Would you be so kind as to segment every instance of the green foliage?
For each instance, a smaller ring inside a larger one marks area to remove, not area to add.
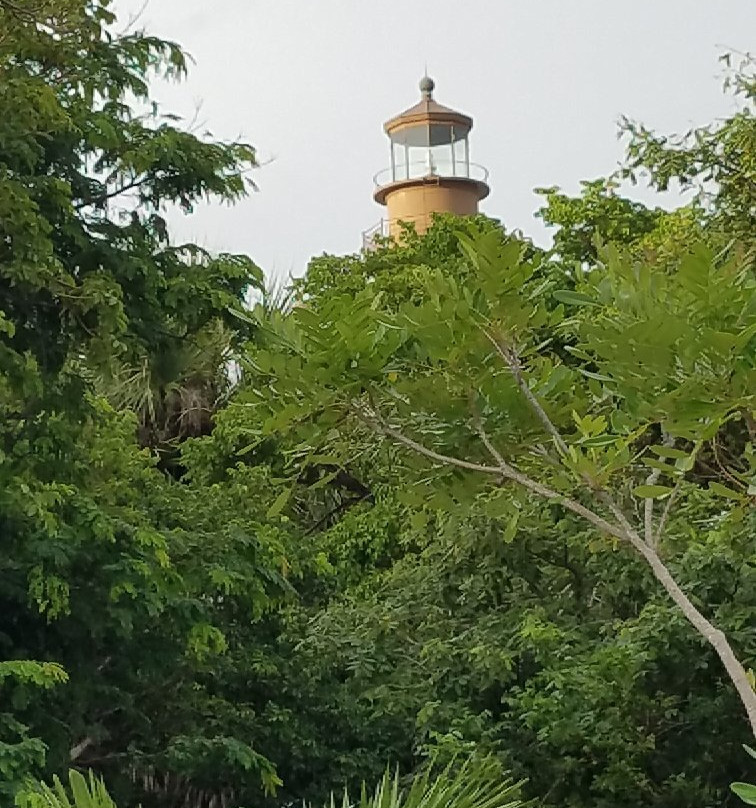
[[[476,438],[476,420],[481,419],[505,456],[516,458],[542,429],[499,353],[515,352],[529,390],[546,399],[550,418],[565,435],[568,449],[560,460],[563,469],[555,474],[551,457],[527,456],[526,468],[546,475],[558,492],[566,493],[581,485],[585,474],[597,483],[624,486],[634,477],[646,478],[648,465],[629,448],[645,434],[654,447],[654,429],[687,443],[677,466],[668,464],[661,471],[674,480],[685,474],[694,459],[693,448],[716,437],[727,422],[751,412],[754,366],[751,344],[756,330],[753,277],[733,260],[722,263],[703,248],[685,257],[673,273],[653,273],[650,267],[638,266],[612,248],[602,255],[604,263],[578,281],[568,309],[541,296],[545,279],[536,265],[522,259],[523,246],[491,234],[468,244],[475,273],[464,286],[442,272],[428,278],[423,302],[403,304],[396,313],[385,310],[371,293],[329,298],[320,310],[298,309],[292,315],[297,329],[295,348],[284,355],[264,350],[253,355],[260,377],[276,381],[277,401],[261,400],[259,408],[275,407],[275,414],[263,426],[269,432],[293,427],[309,441],[310,451],[342,457],[351,450],[331,437],[338,424],[360,422],[384,432],[392,421],[407,422],[429,450],[443,454],[456,446],[470,462],[484,463],[488,450]],[[481,487],[479,483],[448,480],[461,501]],[[423,481],[449,479],[450,469],[436,463],[435,470],[421,472]],[[745,454],[746,469],[741,484],[744,495],[749,481]]]
[[[288,628],[300,642],[294,670],[283,668],[293,702],[286,715],[296,733],[285,747],[335,769],[334,778],[358,779],[367,766],[380,770],[382,757],[412,768],[427,755],[453,755],[474,749],[493,751],[516,776],[530,778],[529,794],[547,796],[548,804],[574,806],[648,805],[683,808],[706,794],[710,800],[739,772],[732,750],[746,736],[733,693],[723,686],[719,669],[627,552],[592,537],[575,519],[548,506],[521,512],[516,540],[506,545],[502,538],[509,517],[492,518],[504,503],[481,503],[469,512],[432,513],[430,506],[408,507],[394,499],[348,513],[342,524],[323,534],[321,543],[338,581],[348,568],[352,585],[338,591],[305,624]],[[751,571],[743,565],[752,526],[719,526],[714,519],[703,546],[694,543],[673,567],[684,587],[716,605],[716,621],[741,644],[750,647],[749,627],[756,605]],[[404,549],[403,557],[367,559],[357,551],[345,562],[344,536],[396,535],[395,546]],[[312,789],[295,761],[280,761],[279,772],[286,785]],[[325,740],[318,728],[325,722],[340,729]],[[707,519],[702,502],[690,519]]]
[[[756,97],[756,76],[753,59],[747,55],[739,59],[732,54],[725,54],[721,60],[726,69],[725,87],[739,103],[737,111],[726,119],[707,126],[694,129],[681,136],[661,135],[636,122],[625,119],[622,127],[626,140],[627,161],[621,175],[632,180],[647,179],[654,188],[664,190],[676,186],[683,190],[693,190],[706,215],[708,225],[726,241],[733,239],[741,240],[751,252],[756,223],[752,199],[756,188],[756,119],[753,114]]]
[[[247,256],[211,255],[193,244],[173,245],[162,214],[173,204],[186,210],[208,197],[232,202],[244,194],[255,152],[248,144],[220,142],[185,131],[175,116],[162,114],[149,97],[152,77],[181,78],[187,62],[179,46],[137,31],[116,35],[109,1],[63,0],[0,4],[0,372],[0,642],[3,712],[0,718],[0,761],[3,795],[12,794],[26,775],[91,763],[113,773],[113,791],[128,796],[158,773],[165,784],[180,770],[184,791],[196,776],[211,794],[237,775],[273,787],[276,779],[269,762],[245,741],[249,716],[235,723],[212,720],[227,705],[213,684],[216,663],[246,640],[261,615],[290,594],[284,532],[258,518],[269,505],[264,472],[240,472],[228,485],[206,488],[169,480],[137,443],[156,445],[208,431],[209,413],[230,387],[225,371],[229,356],[252,332],[232,313],[242,311],[248,288],[261,284],[261,272]],[[103,395],[120,407],[132,407],[139,418],[113,410]]]
[[[649,209],[640,203],[630,201],[616,193],[617,182],[600,179],[583,183],[581,197],[572,198],[560,192],[558,188],[539,189],[538,193],[545,197],[547,204],[537,214],[549,226],[558,228],[554,238],[554,250],[564,261],[593,262],[597,259],[596,244],[609,242],[617,246],[626,246],[636,243],[656,228],[664,213],[659,209]]]
[[[619,197],[613,179],[588,182],[577,200],[550,188],[541,216],[558,231],[549,254],[486,218],[439,216],[425,236],[411,232],[362,255],[316,257],[289,297],[268,295],[253,313],[245,308],[247,290],[261,287],[261,272],[249,259],[172,243],[163,216],[168,205],[187,211],[209,196],[233,203],[244,191],[256,157],[250,145],[196,137],[150,103],[152,77],[181,78],[187,62],[179,47],[137,31],[115,36],[110,3],[97,0],[0,1],[0,484],[0,689],[0,790],[9,801],[28,776],[94,766],[121,804],[290,805],[384,775],[375,794],[362,793],[361,805],[519,805],[519,790],[500,771],[530,780],[527,793],[564,808],[679,808],[722,801],[727,783],[742,776],[732,752],[747,736],[736,697],[713,654],[659,590],[597,490],[616,501],[685,592],[725,633],[747,667],[756,661],[753,541],[756,298],[752,270],[753,86],[746,72],[734,81],[744,107],[730,119],[676,142],[630,127],[628,175],[648,174],[657,185],[701,183],[696,202],[669,213]],[[98,778],[70,774],[71,798],[60,783],[17,796],[25,807],[111,804]],[[386,761],[419,774],[406,790],[385,771]],[[239,385],[227,373],[231,359],[239,361]],[[436,778],[427,762],[450,766]]]
[[[388,769],[371,795],[363,786],[359,802],[355,803],[350,799],[348,792],[344,791],[343,802],[344,807],[355,804],[361,808],[430,808],[453,805],[459,808],[516,808],[524,803],[518,798],[520,785],[503,776],[497,764],[490,759],[469,758],[459,766],[449,765],[434,777],[429,766],[422,774],[414,776],[407,790],[401,789],[398,772],[392,777]],[[330,805],[335,805],[332,797]]]
[[[46,748],[44,741],[29,734],[29,727],[19,721],[12,712],[1,712],[0,717],[0,796],[9,797],[15,792],[29,772],[38,768],[43,764]],[[68,681],[68,676],[60,665],[47,662],[43,663],[26,660],[0,662],[0,690],[4,703],[16,709],[36,698],[38,689],[48,689]]]
[[[16,808],[116,808],[116,804],[111,798],[102,780],[98,778],[90,771],[88,779],[76,770],[69,770],[69,788],[71,797],[58,777],[54,777],[52,787],[40,782],[36,787],[21,792],[16,799]]]
[[[298,300],[309,308],[318,307],[335,295],[356,295],[367,291],[386,308],[392,308],[403,302],[420,300],[424,296],[428,275],[439,272],[456,277],[465,277],[469,270],[455,232],[461,228],[472,237],[478,234],[494,232],[501,228],[498,223],[482,215],[461,219],[449,214],[435,214],[433,224],[426,234],[418,235],[413,228],[408,228],[398,243],[388,239],[379,243],[375,248],[360,255],[340,256],[323,255],[312,260],[304,277],[293,284]]]
[[[227,321],[236,334],[244,328],[229,312],[241,309],[246,288],[261,284],[261,272],[246,256],[212,255],[194,245],[171,245],[161,213],[173,203],[189,211],[194,203],[210,196],[231,202],[244,193],[246,172],[254,165],[254,151],[248,144],[213,142],[181,130],[174,117],[150,108],[148,83],[151,76],[182,77],[186,59],[178,46],[136,31],[116,37],[110,29],[115,20],[107,2],[67,1],[37,4],[30,10],[11,2],[0,6],[4,35],[0,47],[0,104],[6,112],[0,125],[0,289],[3,322],[0,364],[4,382],[0,404],[14,414],[23,400],[48,409],[81,401],[82,363],[102,374],[123,374],[124,367],[148,367],[154,386],[166,386],[186,372],[177,358],[219,320]]]
[[[231,201],[243,193],[245,167],[254,162],[254,153],[247,145],[204,142],[155,115],[138,116],[125,101],[148,102],[147,79],[152,75],[181,76],[186,66],[179,47],[138,32],[115,38],[107,28],[114,20],[105,3],[72,3],[64,25],[36,26],[9,5],[1,11],[11,27],[0,51],[2,106],[17,113],[4,116],[0,158],[4,171],[0,194],[5,248],[1,259],[5,316],[18,321],[11,348],[31,352],[43,371],[59,369],[71,350],[87,345],[93,358],[157,348],[181,339],[238,302],[241,291],[260,274],[246,258],[226,256],[214,259],[193,246],[171,247],[158,211],[174,201],[189,209],[193,202],[210,194]],[[58,330],[56,349],[45,341],[46,329]]]
[[[7,653],[52,658],[62,663],[70,679],[44,701],[30,697],[14,701],[18,717],[49,745],[48,764],[58,771],[67,764],[71,747],[81,746],[76,762],[101,761],[117,793],[128,793],[132,788],[124,778],[127,765],[145,772],[177,772],[212,789],[249,772],[254,782],[276,783],[270,764],[247,742],[251,717],[227,701],[223,686],[214,682],[227,656],[254,639],[254,622],[291,592],[285,532],[259,522],[270,501],[264,471],[241,470],[222,486],[173,482],[154,467],[156,463],[133,443],[134,419],[117,415],[100,402],[98,416],[80,436],[76,455],[69,458],[69,474],[60,499],[50,503],[40,517],[34,511],[25,524],[13,524],[5,539],[13,563],[4,567],[1,593],[3,604],[2,639]],[[43,553],[36,544],[20,541],[28,534],[44,537]],[[49,522],[55,530],[39,532]]]
[[[731,789],[741,800],[743,802],[749,805],[756,805],[756,785],[749,784],[747,783],[738,782],[731,784]],[[756,752],[750,746],[744,746],[745,750],[752,758],[756,759]]]
[[[374,495],[337,516],[339,523],[322,535],[322,571],[336,586],[297,646],[305,656],[306,684],[292,671],[292,687],[302,695],[287,709],[316,745],[318,720],[345,721],[350,730],[316,755],[361,769],[369,763],[352,749],[379,743],[385,755],[409,765],[436,750],[492,749],[554,804],[580,806],[650,805],[683,806],[721,794],[735,745],[748,737],[733,690],[723,687],[721,670],[622,543],[576,523],[561,498],[585,503],[591,484],[607,488],[629,515],[661,496],[652,527],[673,575],[729,635],[747,666],[756,658],[747,627],[755,611],[748,539],[754,514],[748,509],[752,476],[754,279],[736,255],[715,255],[705,245],[654,268],[643,253],[627,254],[614,247],[599,248],[597,264],[560,289],[558,272],[526,244],[492,230],[472,240],[466,233],[459,240],[468,250],[468,270],[424,269],[422,286],[408,300],[364,292],[341,294],[335,283],[269,330],[276,342],[250,353],[250,375],[256,383],[238,399],[244,408],[221,418],[222,431],[253,434],[252,454],[271,443],[293,447],[278,461],[289,486],[281,518],[308,521],[301,504],[312,501],[307,469],[322,462],[356,476]],[[498,461],[482,436],[518,471],[544,482],[555,492],[544,505],[511,484],[500,485]],[[537,397],[566,442],[562,451],[529,405],[524,388]],[[303,777],[294,764],[282,761],[279,770],[285,783]],[[716,723],[722,753],[707,751],[706,741]],[[683,727],[695,724],[704,740],[693,740]],[[713,458],[725,444],[727,459],[720,466]],[[659,521],[673,490],[675,506]],[[515,355],[517,374],[506,359]]]

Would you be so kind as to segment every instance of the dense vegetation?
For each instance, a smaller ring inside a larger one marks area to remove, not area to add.
[[[106,0],[0,0],[0,615],[0,805],[11,805],[26,779],[94,768],[121,806],[277,806],[382,779],[388,764],[407,774],[461,760],[526,781],[524,795],[561,808],[670,807],[736,804],[728,783],[754,778],[742,745],[753,741],[756,602],[756,242],[756,81],[749,63],[732,67],[729,84],[739,108],[729,119],[674,139],[625,121],[627,162],[617,176],[588,182],[577,198],[545,188],[542,218],[554,230],[554,248],[546,252],[487,217],[438,217],[430,231],[355,256],[316,258],[287,297],[267,298],[261,272],[249,258],[173,243],[163,217],[167,206],[243,196],[256,157],[250,145],[199,138],[150,103],[149,80],[183,75],[186,60],[178,46],[135,31],[116,37]],[[690,203],[672,211],[646,207],[617,193],[623,178],[693,190]]]

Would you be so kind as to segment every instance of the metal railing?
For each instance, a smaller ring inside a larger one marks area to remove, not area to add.
[[[475,163],[449,161],[439,161],[430,166],[427,161],[419,161],[387,168],[380,171],[374,176],[374,185],[379,188],[392,184],[410,180],[436,177],[441,178],[454,178],[469,179],[487,182],[489,174],[487,168]]]
[[[369,251],[373,249],[377,246],[377,240],[381,238],[385,238],[389,236],[389,223],[387,219],[381,219],[377,224],[362,232],[362,250]]]

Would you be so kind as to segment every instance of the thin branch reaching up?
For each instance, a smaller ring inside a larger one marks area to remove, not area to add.
[[[476,428],[483,444],[492,456],[497,462],[500,468],[504,467],[508,465],[490,439],[481,422],[479,420],[476,424]]]
[[[557,447],[562,454],[567,454],[568,449],[566,443],[525,380],[519,358],[515,350],[506,346],[492,334],[484,330],[485,335],[494,347],[510,370],[518,387],[528,401],[531,407],[547,431],[552,437]]]
[[[104,202],[141,185],[146,181],[146,178],[141,177],[127,183],[111,191],[102,194],[96,198],[79,202],[74,206],[77,211],[86,207],[102,205]]]
[[[644,536],[646,543],[653,548],[659,535],[654,533],[653,522],[654,500],[649,497],[644,500]],[[646,485],[656,485],[661,474],[661,469],[656,468],[651,471],[646,480]],[[674,437],[664,433],[663,445],[669,448],[674,447]]]
[[[711,623],[693,604],[674,579],[654,548],[645,542],[629,523],[620,509],[612,503],[611,510],[624,529],[627,539],[642,557],[646,560],[655,576],[686,618],[709,643],[718,655],[738,693],[746,710],[753,734],[756,736],[756,693],[751,684],[745,669],[734,653],[725,634]]]
[[[652,544],[653,548],[657,548],[660,542],[667,523],[671,514],[671,511],[681,487],[683,480],[682,476],[677,482],[672,492],[666,501]]]
[[[562,454],[567,454],[568,450],[567,444],[557,428],[551,420],[530,388],[522,372],[522,367],[517,354],[515,350],[506,346],[489,332],[484,332],[490,341],[509,368],[519,388],[548,433],[552,436],[555,444]],[[597,488],[594,481],[584,476],[584,481],[598,496],[605,506],[609,508],[621,524],[625,531],[633,531],[632,527],[622,511],[607,490],[603,488]],[[653,499],[647,498],[644,504],[644,516],[646,541],[649,546],[654,546],[653,519]],[[649,478],[655,482],[658,478],[660,471],[654,470]],[[665,436],[665,445],[670,445],[674,442],[669,436]],[[665,511],[667,518],[670,513]]]
[[[473,412],[473,420],[475,428],[485,447],[497,463],[500,469],[508,464],[491,440],[486,431],[483,425],[482,419],[474,400],[473,398],[471,405]]]
[[[714,436],[710,442],[716,464],[723,475],[736,488],[742,489],[747,488],[741,480],[731,474],[722,462],[719,455],[719,448],[716,436]]]

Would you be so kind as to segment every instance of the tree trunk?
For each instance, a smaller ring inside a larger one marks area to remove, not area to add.
[[[694,605],[676,582],[656,551],[643,541],[637,533],[631,529],[627,533],[627,538],[633,546],[644,558],[663,587],[696,630],[707,640],[717,653],[738,693],[745,708],[754,737],[756,737],[756,693],[752,687],[745,669],[734,653],[724,633],[713,625]]]

